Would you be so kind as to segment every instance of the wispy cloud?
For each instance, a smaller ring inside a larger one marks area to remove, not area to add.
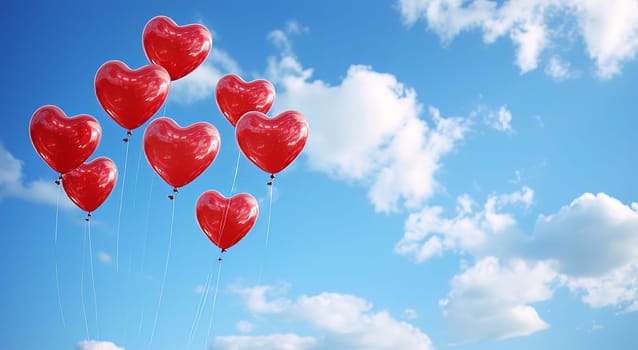
[[[255,325],[254,324],[250,322],[245,320],[240,320],[242,321],[237,322],[236,326],[237,330],[243,333],[246,333],[251,332],[255,329]]]
[[[61,208],[69,209],[75,207],[64,193],[61,186],[56,186],[53,181],[34,180],[29,182],[24,181],[22,168],[23,162],[15,158],[0,142],[0,201],[4,198],[16,198],[31,202],[55,206],[59,203]]]
[[[103,251],[101,251],[97,253],[98,260],[105,264],[112,264],[113,260],[111,256],[107,253]]]
[[[569,62],[562,60],[559,56],[553,55],[550,59],[545,68],[545,73],[556,81],[561,81],[576,78],[580,76],[579,72],[572,70],[571,65]]]

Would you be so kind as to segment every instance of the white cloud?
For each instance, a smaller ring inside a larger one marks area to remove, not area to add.
[[[264,336],[220,336],[215,338],[214,345],[214,349],[225,350],[298,350],[315,349],[318,340],[312,337],[304,337],[293,334],[273,334]]]
[[[315,339],[316,343],[308,343],[308,348],[317,349],[366,349],[370,350],[385,349],[432,349],[431,341],[428,336],[412,325],[406,322],[396,320],[387,311],[373,311],[373,305],[366,300],[349,294],[323,293],[312,296],[301,296],[295,300],[282,296],[272,299],[268,299],[268,294],[282,292],[268,286],[260,286],[252,288],[237,288],[236,292],[243,296],[248,309],[255,314],[271,314],[277,316],[280,320],[304,322],[321,335],[319,337],[306,339]],[[243,337],[242,339],[258,339],[261,337]]]
[[[395,248],[398,253],[412,256],[418,263],[449,250],[471,253],[478,261],[453,278],[449,294],[440,304],[452,334],[461,341],[471,341],[483,338],[506,338],[531,334],[549,326],[530,304],[550,299],[554,288],[566,287],[591,307],[617,307],[623,312],[638,312],[638,204],[626,205],[609,195],[585,193],[552,215],[538,217],[531,235],[519,235],[514,215],[502,213],[503,208],[515,204],[530,206],[533,201],[533,191],[525,186],[521,191],[489,196],[482,209],[477,211],[475,202],[466,194],[457,199],[457,215],[452,218],[444,218],[442,207],[425,208],[409,217],[406,223],[406,233]]]
[[[98,259],[103,263],[108,264],[112,264],[113,260],[111,256],[107,253],[103,251],[99,251],[97,255]]]
[[[552,215],[539,217],[535,226],[534,234],[525,247],[523,253],[527,258],[553,261],[561,274],[564,282],[573,292],[582,294],[582,302],[594,307],[614,306],[624,308],[626,312],[637,311],[631,307],[638,299],[638,208],[634,205],[629,206],[610,196],[602,193],[596,195],[585,193]]]
[[[408,320],[414,320],[418,318],[418,312],[414,309],[408,308],[403,311],[403,317]]]
[[[634,59],[638,48],[638,3],[634,0],[569,0],[570,5],[576,9],[577,18],[586,44],[589,56],[596,61],[598,76],[608,78],[620,72],[622,63]]]
[[[250,322],[245,320],[240,320],[242,321],[237,322],[236,326],[237,330],[244,333],[251,332],[255,329],[255,325],[254,324]]]
[[[632,263],[638,263],[638,211],[614,198],[602,193],[596,195],[585,193],[552,215],[539,217],[536,223],[533,237],[529,243],[526,254],[536,259],[552,259],[557,261],[561,273],[576,277],[601,277],[614,270]]]
[[[231,73],[241,75],[241,70],[237,62],[225,51],[218,49],[214,49],[208,59],[194,71],[178,81],[172,82],[169,99],[180,104],[189,104],[208,99],[214,99],[215,88],[218,81],[224,74]]]
[[[571,70],[571,66],[569,62],[564,61],[560,58],[554,54],[550,59],[545,68],[545,73],[556,81],[561,81],[578,77],[579,73]]]
[[[31,202],[56,206],[58,198],[60,207],[66,209],[73,208],[74,206],[64,193],[61,187],[56,186],[53,180],[50,181],[36,180],[26,183],[23,182],[22,161],[17,159],[0,143],[0,201],[4,198],[17,198]],[[55,174],[52,170],[51,174]]]
[[[82,341],[76,344],[76,350],[125,350],[124,348],[116,346],[114,343],[101,341]]]
[[[582,301],[592,307],[597,308],[608,306],[615,306],[624,307],[624,312],[629,312],[638,311],[635,309],[638,302],[638,263],[630,263],[613,270],[601,277],[574,277],[566,276],[567,284],[571,290],[577,293],[583,293]]]
[[[540,54],[544,51],[548,44],[548,42],[546,30],[543,24],[535,23],[526,23],[518,28],[512,30],[510,37],[514,43],[518,44],[518,49],[516,57],[516,62],[522,73],[528,72],[537,68]]]
[[[511,111],[507,107],[506,105],[502,105],[498,111],[488,111],[485,115],[485,120],[486,124],[490,126],[499,131],[506,132],[512,132],[513,130],[511,125],[512,117]]]
[[[582,37],[589,57],[596,62],[598,77],[609,78],[620,72],[623,63],[634,59],[638,48],[638,2],[630,0],[508,0],[501,2],[490,0],[397,0],[397,6],[406,25],[412,25],[421,20],[427,23],[427,27],[439,35],[444,42],[448,43],[463,31],[482,30],[484,42],[491,43],[500,37],[507,35],[517,45],[516,62],[522,73],[535,69],[543,52],[558,46],[556,42],[574,30]],[[576,19],[571,26],[568,20],[555,20],[558,15]],[[550,27],[554,23],[560,23],[555,27]]]
[[[275,111],[292,109],[301,111],[309,121],[312,130],[304,152],[312,168],[341,179],[363,183],[369,186],[368,196],[377,211],[386,212],[397,211],[402,204],[410,208],[418,207],[439,187],[433,175],[440,168],[440,158],[451,152],[469,129],[469,121],[462,118],[443,118],[436,108],[429,108],[432,125],[420,118],[423,108],[413,89],[405,86],[390,74],[376,72],[369,66],[354,65],[349,68],[343,79],[337,86],[312,78],[313,70],[305,68],[286,48],[280,58],[270,57],[267,75],[271,81],[278,84],[278,94],[275,104]],[[287,48],[288,38],[282,30],[271,33],[271,39]]]
[[[529,187],[523,186],[520,191],[505,194],[489,195],[481,210],[475,211],[476,204],[469,195],[462,195],[457,198],[457,211],[456,216],[449,218],[443,217],[444,209],[438,206],[425,207],[418,212],[410,214],[405,224],[405,234],[395,247],[396,253],[413,257],[416,262],[421,263],[448,250],[468,251],[475,254],[488,252],[493,253],[496,248],[493,242],[498,239],[508,239],[510,235],[503,235],[517,224],[512,214],[503,212],[504,208],[514,205],[520,205],[527,207],[532,204],[534,192]]]
[[[542,319],[536,310],[528,304],[547,300],[552,297],[553,292],[551,286],[558,276],[549,263],[543,262],[529,264],[519,259],[503,262],[495,257],[485,257],[463,273],[454,277],[451,282],[451,290],[446,298],[439,302],[447,325],[452,335],[462,341],[473,341],[483,338],[502,339],[527,335],[549,328],[549,324]]]
[[[200,284],[201,285],[197,285],[194,289],[194,293],[197,294],[202,294],[204,292],[205,288],[205,286]]]

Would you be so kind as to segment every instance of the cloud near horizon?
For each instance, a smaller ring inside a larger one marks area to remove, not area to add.
[[[214,342],[217,348],[230,350],[253,349],[304,349],[321,350],[336,349],[350,350],[360,349],[377,350],[404,349],[425,350],[434,349],[428,335],[409,323],[397,320],[386,311],[374,311],[373,306],[369,301],[349,294],[330,293],[326,292],[311,296],[303,295],[295,299],[287,298],[282,287],[264,286],[235,287],[233,291],[241,297],[247,309],[256,316],[269,315],[288,324],[299,323],[309,326],[316,335],[304,336],[292,333],[251,336],[247,335],[217,337]],[[271,295],[280,295],[272,298]]]
[[[92,340],[88,341],[83,341],[76,343],[76,350],[126,350],[123,348],[118,346],[111,342],[101,341],[95,341]]]

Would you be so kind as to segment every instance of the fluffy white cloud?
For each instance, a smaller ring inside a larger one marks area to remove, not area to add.
[[[626,312],[637,311],[631,306],[638,301],[638,207],[635,203],[629,206],[610,196],[602,193],[595,195],[586,192],[568,205],[561,208],[556,214],[539,217],[536,224],[534,234],[523,250],[526,258],[549,260],[554,262],[566,285],[574,292],[582,293],[582,301],[593,307],[613,306],[624,307]]]
[[[583,293],[582,301],[592,307],[596,307],[615,306],[623,308],[625,312],[631,312],[638,311],[638,263],[629,263],[607,273],[604,276],[596,278],[590,277],[566,277],[566,282],[570,289],[577,293]]]
[[[291,109],[302,111],[311,124],[311,131],[305,153],[312,168],[341,179],[359,181],[370,186],[368,196],[377,211],[388,212],[398,210],[400,205],[417,209],[438,187],[434,174],[440,166],[440,158],[453,151],[458,141],[462,139],[469,128],[468,120],[461,118],[444,118],[436,108],[429,108],[432,125],[420,118],[423,108],[414,90],[407,87],[390,74],[376,72],[369,66],[354,65],[349,68],[343,79],[337,86],[312,78],[313,70],[304,68],[291,52],[289,39],[283,31],[271,32],[270,38],[284,50],[279,58],[270,58],[267,76],[279,86],[275,106],[276,111]]]
[[[598,73],[601,77],[610,77],[619,73],[623,62],[634,59],[638,48],[638,3],[634,0],[569,0],[569,4],[576,9],[577,19],[584,38],[589,56],[596,61]]]
[[[115,343],[100,341],[82,341],[76,344],[76,350],[125,350],[125,349],[114,344]]]
[[[299,350],[314,349],[318,341],[316,338],[299,336],[295,334],[272,334],[264,336],[224,336],[216,337],[214,349],[225,350]]]
[[[500,37],[508,35],[517,46],[516,62],[522,73],[535,69],[542,53],[570,31],[575,29],[584,41],[589,57],[596,62],[597,73],[600,77],[607,78],[619,73],[624,62],[635,58],[638,47],[638,2],[630,0],[508,0],[501,2],[491,0],[397,0],[398,8],[406,25],[412,25],[421,19],[426,22],[429,29],[437,33],[445,42],[449,42],[457,35],[464,31],[478,29],[483,32],[483,38],[486,43],[491,43]],[[575,18],[573,28],[568,25],[569,21],[553,21],[557,15]],[[560,23],[560,26],[552,27],[547,23]]]
[[[37,180],[26,183],[23,182],[22,161],[17,159],[0,143],[0,200],[9,197],[17,198],[32,202],[51,205],[55,206],[58,201],[61,208],[73,208],[74,206],[61,189],[56,186],[53,180],[49,181]]]
[[[452,335],[462,341],[472,341],[484,338],[500,339],[528,335],[548,328],[549,324],[542,319],[536,310],[528,304],[546,300],[552,297],[552,283],[559,277],[548,262],[529,264],[519,258],[508,261],[501,261],[495,257],[487,257],[480,260],[472,267],[451,279],[451,290],[446,298],[439,302],[448,327]]]
[[[631,207],[624,204],[617,199],[603,193],[597,195],[585,193],[552,215],[539,217],[536,223],[534,232],[526,250],[527,255],[536,259],[547,259],[556,260],[561,273],[576,277],[601,277],[616,269],[632,263],[638,263],[638,212],[635,207]]]
[[[554,214],[538,217],[531,235],[522,235],[513,230],[517,224],[513,215],[502,213],[502,209],[513,204],[531,205],[534,192],[525,186],[521,191],[488,197],[481,210],[476,211],[477,203],[466,194],[457,199],[457,215],[452,218],[444,218],[442,207],[425,208],[407,219],[405,237],[396,245],[396,252],[414,257],[418,263],[447,250],[456,250],[470,253],[478,260],[475,264],[453,278],[449,295],[439,302],[452,334],[461,341],[471,341],[483,338],[506,338],[531,334],[549,326],[530,304],[550,299],[554,288],[566,287],[581,298],[584,303],[592,307],[616,307],[625,312],[638,312],[638,203],[627,205],[606,194],[583,194]]]
[[[332,293],[324,293],[312,296],[301,296],[295,300],[290,299],[284,296],[269,299],[268,294],[282,292],[269,286],[259,286],[251,288],[237,288],[236,292],[242,295],[249,310],[256,314],[271,314],[287,321],[300,321],[306,323],[315,331],[319,333],[319,337],[314,338],[294,336],[295,340],[304,339],[309,349],[366,349],[370,350],[385,349],[431,349],[432,345],[428,336],[412,325],[406,322],[396,320],[387,311],[373,311],[373,305],[366,300],[352,295]],[[257,341],[262,341],[270,338],[245,336],[240,338],[242,342]],[[313,343],[309,339],[313,339],[317,342]]]
[[[241,70],[237,62],[226,52],[220,49],[216,49],[211,52],[210,58],[187,76],[172,83],[169,95],[170,101],[176,102],[182,104],[189,104],[210,98],[214,98],[215,88],[218,81],[224,74],[231,73],[241,75]]]
[[[534,191],[525,185],[520,191],[504,194],[489,196],[481,209],[475,212],[474,208],[478,205],[467,195],[463,195],[457,198],[457,211],[456,216],[449,218],[443,217],[444,209],[438,206],[430,207],[425,207],[418,212],[411,214],[406,221],[404,237],[395,245],[395,251],[399,254],[411,256],[417,262],[423,262],[430,258],[440,255],[447,250],[453,250],[467,251],[475,253],[495,249],[493,242],[499,238],[504,239],[503,234],[516,225],[516,221],[512,214],[503,212],[504,208],[517,204],[525,206],[532,205]]]

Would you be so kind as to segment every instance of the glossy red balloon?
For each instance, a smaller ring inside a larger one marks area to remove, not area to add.
[[[31,141],[37,153],[50,167],[61,174],[73,170],[89,158],[99,145],[102,130],[98,121],[90,115],[79,115],[68,118],[58,106],[46,105],[35,111],[31,118],[29,130]]]
[[[240,117],[246,113],[252,111],[257,111],[263,113],[267,113],[273,105],[275,96],[275,88],[269,81],[261,79],[248,82],[244,82],[239,76],[232,74],[227,74],[218,81],[216,88],[216,101],[221,112],[232,125],[235,126]]]
[[[117,177],[118,172],[115,164],[111,159],[104,157],[99,157],[92,161],[81,165],[75,169],[62,175],[62,182],[64,190],[68,196],[79,208],[90,213],[96,209],[103,203],[113,190]]]
[[[250,230],[253,227],[258,215],[258,204],[256,199],[252,195],[245,193],[235,195],[230,198],[225,197],[216,191],[205,191],[198,199],[196,206],[196,217],[201,228],[208,238],[216,245],[223,250],[230,248],[242,239]]]
[[[208,168],[217,156],[220,145],[220,137],[216,128],[209,123],[201,122],[182,128],[173,120],[165,117],[161,117],[154,120],[149,124],[144,134],[143,146],[146,157],[151,166],[158,175],[171,186],[178,188],[188,184]]]
[[[168,73],[162,66],[154,64],[148,65],[132,71],[121,61],[109,61],[102,65],[98,70],[95,77],[95,90],[98,101],[109,116],[122,127],[128,130],[136,129],[147,121],[159,110],[166,100],[170,89],[170,77]]]
[[[248,112],[241,117],[236,126],[236,136],[238,144],[242,152],[251,162],[264,171],[272,174],[276,174],[288,166],[302,151],[307,141],[309,126],[303,115],[295,111],[286,111],[273,118],[269,118],[259,112]]]
[[[163,16],[158,16],[150,20],[145,26],[143,33],[143,45],[146,55],[150,62],[163,66],[170,74],[172,80],[177,80],[185,76],[197,68],[207,57],[212,47],[212,36],[209,30],[205,26],[198,24],[191,24],[183,26],[179,26],[170,18]]]

